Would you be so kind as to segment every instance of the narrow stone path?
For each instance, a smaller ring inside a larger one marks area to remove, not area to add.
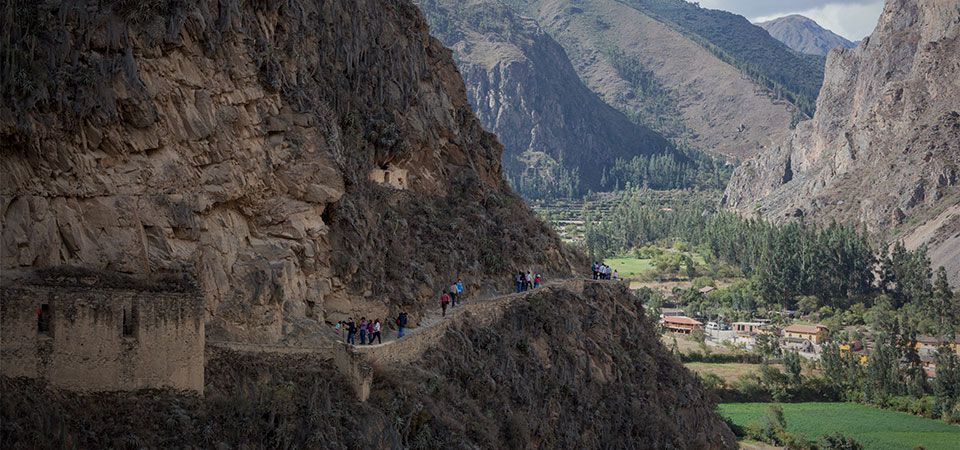
[[[488,323],[502,316],[506,306],[526,297],[558,289],[566,289],[580,293],[587,283],[615,283],[619,281],[601,281],[585,279],[561,279],[546,282],[538,288],[516,293],[473,298],[454,308],[449,308],[446,317],[442,316],[439,304],[421,321],[418,327],[407,330],[403,338],[397,340],[395,330],[382,344],[368,345],[348,345],[343,338],[323,337],[323,342],[313,346],[286,346],[207,341],[207,346],[245,352],[284,354],[288,355],[311,354],[330,360],[350,381],[359,400],[364,402],[369,395],[373,379],[373,365],[406,364],[416,360],[441,337],[448,327],[468,317],[477,322]]]
[[[461,301],[457,307],[448,307],[446,317],[443,316],[438,299],[434,306],[415,328],[406,328],[404,338],[397,340],[397,330],[389,330],[389,336],[383,336],[383,344],[359,345],[354,346],[357,350],[374,349],[388,346],[397,342],[406,340],[431,328],[446,320],[455,320],[479,304],[485,304],[509,299],[513,300],[541,292],[546,289],[584,281],[580,279],[561,279],[542,283],[540,287],[521,292],[471,298],[465,301]],[[396,318],[388,318],[392,322]],[[341,342],[345,342],[345,335]]]

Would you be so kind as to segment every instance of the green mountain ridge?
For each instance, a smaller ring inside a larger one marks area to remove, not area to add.
[[[644,71],[624,59],[623,70],[638,83],[637,94],[659,101],[650,103],[656,107],[642,112],[643,118],[631,117],[609,105],[583,84],[562,47],[533,20],[524,17],[504,3],[490,0],[470,1],[425,0],[418,3],[431,25],[431,32],[455,52],[458,67],[465,80],[469,99],[477,115],[487,128],[496,133],[503,144],[505,174],[515,189],[528,198],[573,197],[592,191],[614,190],[629,183],[663,189],[694,187],[721,187],[729,173],[719,174],[723,164],[698,152],[683,148],[665,137],[663,131],[669,128],[681,128],[676,113],[670,114],[672,101]]]

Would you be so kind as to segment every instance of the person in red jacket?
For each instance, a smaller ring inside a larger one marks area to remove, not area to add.
[[[447,292],[443,292],[440,298],[440,303],[442,310],[442,316],[446,317],[445,316],[445,312],[446,314],[447,307],[451,300],[450,296]]]

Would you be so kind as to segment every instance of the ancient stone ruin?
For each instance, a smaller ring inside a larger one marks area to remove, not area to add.
[[[0,290],[0,325],[3,329],[0,344],[0,371],[4,376],[38,378],[58,388],[87,392],[166,388],[202,393],[204,384],[204,319],[201,296],[194,290],[168,286],[110,283],[93,276],[5,282]]]

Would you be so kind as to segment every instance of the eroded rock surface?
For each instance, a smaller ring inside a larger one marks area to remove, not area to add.
[[[50,2],[22,5],[22,19],[6,29],[18,44],[9,50],[15,77],[5,78],[0,116],[2,267],[8,277],[38,267],[69,265],[137,274],[177,271],[195,272],[205,296],[209,338],[266,342],[298,339],[327,319],[394,315],[402,305],[414,314],[433,303],[434,294],[460,274],[472,289],[488,288],[472,280],[503,276],[520,267],[561,275],[576,266],[553,232],[534,217],[502,181],[499,144],[475,119],[449,51],[429,35],[418,9],[406,2],[360,0],[307,2],[170,1],[135,7],[123,2]],[[375,171],[403,174],[404,186],[376,180]]]
[[[888,0],[875,32],[857,48],[833,50],[828,57],[824,84],[818,100],[817,112],[811,120],[801,123],[792,135],[772,151],[742,165],[735,174],[724,196],[725,205],[751,215],[756,212],[775,220],[787,220],[799,209],[806,220],[827,223],[833,220],[864,223],[869,230],[895,239],[906,235],[911,245],[929,244],[934,266],[945,265],[954,283],[960,282],[960,261],[956,251],[960,237],[960,215],[953,210],[960,202],[960,51],[960,4],[955,0]]]

